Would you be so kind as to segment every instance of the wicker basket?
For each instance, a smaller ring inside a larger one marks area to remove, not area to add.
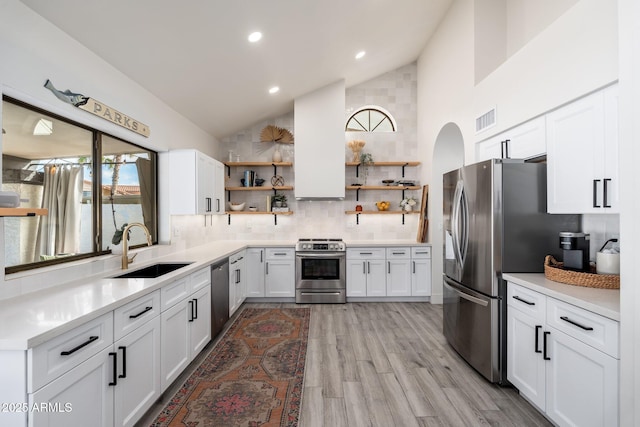
[[[552,255],[546,255],[544,265],[544,272],[547,279],[567,284],[592,288],[613,289],[620,289],[620,275],[595,274],[595,267],[591,266],[591,273],[574,271],[570,270],[564,270],[562,262],[558,262]]]

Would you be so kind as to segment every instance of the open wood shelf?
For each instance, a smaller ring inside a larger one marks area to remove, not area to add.
[[[398,161],[378,162],[372,162],[367,165],[374,166],[416,166],[420,165],[420,161]],[[362,162],[346,162],[346,166],[357,166],[362,165]]]
[[[417,186],[400,186],[396,185],[386,186],[385,185],[379,186],[357,186],[353,185],[351,186],[346,186],[347,191],[348,190],[404,190],[418,190],[423,187]]]
[[[224,162],[225,165],[231,167],[250,167],[271,166],[276,166],[285,167],[292,166],[293,162],[268,162],[250,161],[245,162]]]
[[[43,216],[48,215],[48,210],[43,208],[0,208],[0,217],[20,217],[39,216]]]
[[[402,215],[419,214],[419,211],[345,211],[345,214],[352,214],[379,215],[396,215],[400,214]]]
[[[292,215],[293,213],[292,211],[282,212],[259,211],[226,211],[225,214],[236,215],[250,214],[253,215]]]
[[[281,191],[289,190],[293,190],[293,186],[263,186],[245,187],[240,186],[236,187],[225,187],[225,190],[230,191],[264,191],[283,190]]]

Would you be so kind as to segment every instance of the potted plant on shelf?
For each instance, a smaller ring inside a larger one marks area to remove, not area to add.
[[[360,162],[363,166],[363,176],[364,184],[365,186],[367,182],[368,172],[368,168],[374,161],[371,153],[362,153],[360,156]]]
[[[273,197],[273,203],[275,207],[287,207],[287,199],[286,195],[285,195],[281,193],[276,193]]]
[[[400,207],[405,211],[410,212],[417,203],[416,199],[412,197],[408,197],[403,199],[400,203]]]

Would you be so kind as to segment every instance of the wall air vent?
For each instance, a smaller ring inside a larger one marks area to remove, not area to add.
[[[476,134],[481,132],[489,128],[494,126],[496,123],[496,109],[495,107],[480,116],[476,118],[475,122],[475,126]]]

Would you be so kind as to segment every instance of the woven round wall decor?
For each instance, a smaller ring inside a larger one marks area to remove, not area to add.
[[[271,182],[272,186],[276,187],[279,186],[284,186],[284,184],[285,182],[283,177],[279,175],[275,175],[271,178]]]

